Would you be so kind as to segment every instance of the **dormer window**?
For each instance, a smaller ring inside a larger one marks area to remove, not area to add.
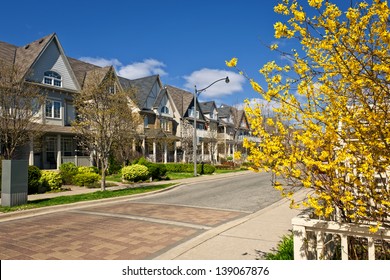
[[[161,109],[161,113],[164,114],[169,114],[169,108],[167,106],[163,106]]]
[[[58,87],[62,87],[62,79],[61,74],[60,76],[57,72],[51,71],[46,71],[45,73],[44,71],[44,76],[43,83],[49,85],[55,86]]]

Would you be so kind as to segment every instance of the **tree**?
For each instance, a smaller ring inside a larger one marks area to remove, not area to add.
[[[389,189],[390,153],[390,61],[389,45],[390,41],[389,20],[390,12],[386,1],[373,0],[371,4],[360,2],[350,6],[345,12],[330,1],[309,0],[305,9],[295,0],[285,0],[275,6],[274,11],[289,18],[285,23],[277,22],[274,26],[276,39],[298,40],[303,50],[290,53],[280,50],[277,44],[270,46],[271,50],[278,51],[289,62],[282,66],[273,61],[266,64],[260,71],[265,78],[267,89],[265,90],[254,80],[241,71],[249,80],[254,90],[260,93],[267,102],[276,102],[273,118],[264,118],[260,105],[246,108],[254,133],[261,137],[262,142],[258,144],[245,142],[251,153],[250,158],[258,169],[263,168],[276,174],[275,187],[292,200],[292,205],[311,207],[319,217],[346,222],[369,224],[371,231],[376,232],[381,225],[389,229],[390,197]],[[293,193],[301,187],[313,190],[302,203],[294,202]],[[237,59],[234,58],[226,63],[231,67],[237,67]],[[267,130],[263,125],[264,121],[268,126]]]
[[[181,148],[185,154],[186,158],[185,159],[186,162],[188,162],[187,158],[188,159],[192,160],[192,156],[194,151],[193,142],[193,138],[194,128],[192,124],[187,120],[184,120],[182,124],[182,128],[181,143]]]
[[[114,69],[111,67],[106,68],[101,68],[91,71],[87,75],[86,80],[80,94],[76,96],[75,101],[78,117],[74,124],[75,129],[80,136],[80,143],[84,146],[91,152],[96,153],[98,164],[101,169],[101,189],[105,191],[105,177],[109,162],[109,157],[115,144],[120,145],[132,145],[128,142],[124,143],[124,135],[135,135],[133,130],[137,114],[134,110],[133,104],[131,100],[133,93],[130,89],[122,89],[117,81]]]
[[[41,129],[38,123],[41,118],[40,111],[42,105],[44,104],[45,96],[37,85],[31,82],[26,81],[20,70],[17,66],[0,62],[0,144],[5,159],[12,159],[15,155],[17,148],[23,146],[40,133]]]

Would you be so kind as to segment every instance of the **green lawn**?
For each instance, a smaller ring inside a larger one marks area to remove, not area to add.
[[[21,210],[38,208],[42,207],[58,205],[69,204],[84,201],[96,200],[100,199],[116,197],[125,196],[149,192],[164,189],[174,185],[175,184],[169,183],[171,184],[165,184],[132,188],[110,191],[111,190],[101,191],[97,191],[92,193],[75,195],[67,196],[62,196],[51,198],[38,200],[28,201],[28,203],[24,205],[10,207],[6,207],[0,206],[0,212],[8,212]]]

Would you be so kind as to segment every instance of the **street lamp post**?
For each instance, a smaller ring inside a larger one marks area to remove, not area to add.
[[[194,113],[193,111],[194,117],[194,123],[193,142],[193,153],[194,173],[195,178],[197,175],[197,126],[196,122],[197,114],[196,106],[197,102],[197,98],[200,94],[201,93],[206,90],[210,87],[216,83],[222,81],[226,81],[224,82],[229,83],[230,79],[229,81],[228,75],[226,78],[222,78],[215,81],[206,87],[202,89],[198,90],[195,84],[194,97]]]

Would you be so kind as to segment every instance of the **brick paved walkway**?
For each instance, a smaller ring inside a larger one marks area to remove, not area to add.
[[[55,213],[13,220],[0,223],[0,259],[48,259],[75,260],[79,259],[90,260],[150,259],[206,231],[198,226],[213,227],[245,215],[244,213],[238,212],[178,206],[123,202],[102,206],[93,206],[76,210]]]

